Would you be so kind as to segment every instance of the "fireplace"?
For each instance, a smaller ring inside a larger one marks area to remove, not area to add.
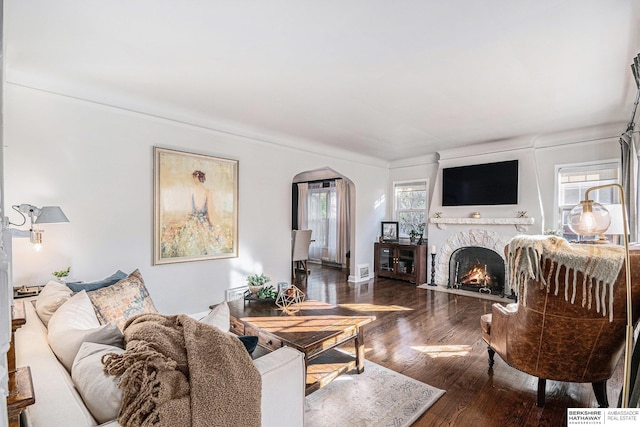
[[[505,274],[505,266],[504,259],[497,253],[493,250],[477,246],[467,246],[456,249],[452,253],[449,262],[449,273],[448,288],[452,288],[496,295],[504,296]]]

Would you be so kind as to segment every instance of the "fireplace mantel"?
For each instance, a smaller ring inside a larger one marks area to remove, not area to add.
[[[518,232],[526,232],[530,226],[534,224],[534,218],[530,218],[526,217],[522,218],[461,218],[451,217],[449,218],[429,218],[429,223],[435,224],[439,229],[443,230],[447,229],[447,225],[514,225]]]

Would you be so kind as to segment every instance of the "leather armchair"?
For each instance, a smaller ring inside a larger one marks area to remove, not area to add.
[[[624,264],[614,284],[613,321],[609,320],[609,310],[604,317],[601,309],[597,313],[594,300],[591,309],[582,306],[582,274],[578,273],[578,294],[574,303],[565,299],[564,292],[565,267],[560,268],[558,292],[555,296],[555,284],[551,285],[549,291],[535,280],[528,280],[527,285],[526,307],[522,301],[506,306],[499,304],[492,305],[492,313],[481,317],[483,338],[488,345],[490,367],[493,366],[495,352],[510,366],[539,378],[537,406],[544,406],[546,380],[583,383],[591,382],[600,407],[607,407],[606,381],[611,377],[624,350],[626,318],[626,296],[625,269]],[[630,254],[634,326],[637,322],[640,312],[640,248],[632,248]],[[547,260],[543,267],[544,277],[548,277],[552,262]],[[572,290],[573,277],[570,273],[569,282]]]

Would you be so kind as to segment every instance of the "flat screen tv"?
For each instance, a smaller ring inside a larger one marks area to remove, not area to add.
[[[443,168],[442,206],[503,205],[513,205],[518,203],[518,160],[500,162],[448,168]]]

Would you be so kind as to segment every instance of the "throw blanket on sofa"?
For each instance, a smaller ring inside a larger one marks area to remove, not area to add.
[[[261,426],[261,377],[240,340],[209,325],[197,321],[185,315],[166,316],[154,313],[140,315],[129,320],[124,329],[126,349],[122,355],[108,354],[103,359],[105,372],[114,375],[122,375],[118,385],[124,393],[118,420],[122,426],[157,426],[164,427],[187,426],[206,427],[215,425],[226,426]]]
[[[555,287],[554,295],[558,295],[560,267],[565,266],[564,284],[565,282],[564,297],[568,301],[571,290],[571,304],[575,302],[577,291],[577,272],[582,273],[582,307],[592,308],[593,293],[595,294],[596,312],[602,311],[602,315],[607,316],[607,296],[609,308],[609,320],[613,321],[613,286],[620,272],[624,259],[624,248],[619,246],[592,244],[569,244],[565,239],[553,236],[517,236],[509,242],[508,270],[511,287],[520,298],[524,306],[526,306],[526,283],[530,278],[538,281],[549,290],[553,279]],[[545,279],[542,274],[543,266],[546,260],[550,260],[558,265],[554,272],[554,263]],[[573,272],[573,279],[570,283],[569,273]]]

